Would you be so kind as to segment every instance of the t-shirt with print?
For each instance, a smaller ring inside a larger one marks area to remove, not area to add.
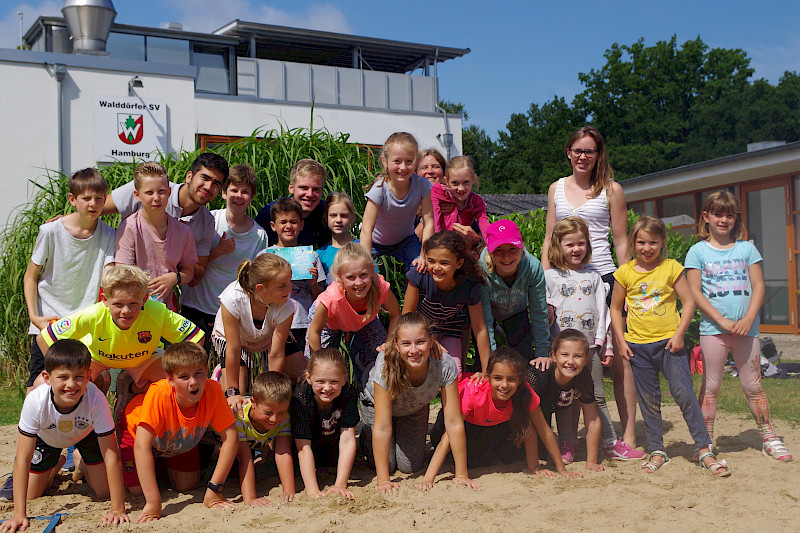
[[[141,209],[122,221],[117,231],[115,261],[119,264],[135,265],[142,269],[152,278],[176,271],[181,267],[192,267],[198,261],[193,238],[190,228],[173,217],[167,216],[166,237],[162,239],[143,217]],[[170,290],[162,300],[171,309],[175,309],[175,296]]]
[[[345,383],[339,395],[333,401],[330,407],[324,410],[319,407],[315,399],[312,386],[306,380],[301,380],[294,389],[290,407],[292,422],[292,433],[295,439],[311,440],[311,446],[320,446],[338,440],[341,430],[356,426],[360,419],[358,411],[356,390],[349,383]]]
[[[431,183],[425,178],[413,173],[409,191],[402,200],[398,200],[392,192],[390,187],[385,183],[383,178],[378,179],[372,186],[366,194],[366,198],[378,205],[378,211],[373,232],[373,243],[384,246],[391,246],[399,243],[414,234],[416,214],[423,199],[431,194]]]
[[[150,385],[146,393],[133,398],[125,409],[128,430],[133,436],[139,424],[146,424],[156,436],[152,446],[161,456],[168,457],[187,452],[197,445],[209,427],[219,434],[235,423],[235,419],[218,383],[212,380],[206,380],[205,388],[199,401],[194,416],[190,417],[185,416],[178,406],[175,390],[165,378]]]
[[[105,266],[114,262],[115,230],[102,221],[98,221],[95,231],[90,237],[83,239],[74,238],[65,228],[61,219],[40,226],[30,261],[41,267],[37,284],[37,312],[39,316],[57,316],[63,318],[98,301],[101,277]],[[29,334],[36,335],[40,330],[31,323],[29,327]]]
[[[311,323],[308,317],[309,310],[313,304],[314,300],[308,280],[305,279],[301,280],[291,280],[291,298],[295,303],[295,312],[291,327],[293,329],[307,329]],[[317,271],[316,281],[320,283],[325,281],[325,274],[324,269],[317,253],[313,251],[313,263]],[[281,248],[277,246],[271,246],[266,249],[269,254],[270,250]]]
[[[256,326],[253,319],[250,298],[236,280],[228,285],[220,295],[220,302],[228,311],[235,318],[239,321],[239,332],[241,344],[245,349],[254,353],[261,353],[270,349],[274,330],[276,326],[290,318],[295,311],[295,306],[291,299],[282,304],[274,303],[269,305],[264,319],[260,326]],[[225,338],[221,309],[216,314],[212,336],[219,338]]]
[[[545,271],[547,302],[555,307],[555,319],[551,327],[551,336],[552,340],[564,329],[573,328],[584,334],[591,345],[603,346],[609,324],[609,314],[606,302],[606,287],[599,274],[585,269],[577,270],[551,268]]]
[[[211,250],[214,231],[214,220],[206,206],[201,205],[192,214],[184,214],[179,202],[179,194],[180,188],[187,184],[170,182],[170,196],[166,208],[166,213],[176,218],[188,226],[193,236],[197,255],[201,257],[208,256]],[[140,208],[142,203],[134,197],[134,182],[131,181],[111,192],[112,199],[123,221]]]
[[[238,268],[244,259],[253,260],[259,253],[263,253],[267,245],[267,236],[265,230],[250,219],[254,225],[248,230],[239,234],[233,231],[228,226],[225,209],[219,209],[211,212],[215,222],[212,248],[217,246],[223,234],[234,243],[235,247],[231,252],[220,256],[207,264],[203,278],[196,286],[182,286],[181,304],[198,310],[209,315],[216,314],[220,306],[219,295],[230,283],[236,279]]]
[[[552,414],[554,411],[571,406],[576,399],[585,404],[594,403],[595,399],[593,395],[581,395],[578,391],[571,387],[563,388],[558,384],[555,374],[555,365],[551,364],[549,368],[543,371],[538,369],[532,365],[528,365],[527,371],[526,380],[539,398],[542,411],[546,421],[551,422]]]
[[[19,432],[29,437],[37,437],[53,448],[67,448],[81,441],[93,431],[100,437],[114,433],[115,426],[106,397],[93,383],[88,383],[85,391],[76,406],[67,413],[61,413],[55,405],[51,386],[44,384],[32,390],[25,399],[20,415]]]
[[[162,337],[171,343],[186,341],[197,342],[201,340],[203,333],[195,324],[178,314],[167,309],[163,303],[147,299],[143,308],[133,325],[128,330],[122,330],[114,323],[108,308],[104,303],[100,302],[51,324],[41,332],[47,345],[51,346],[56,340],[69,338],[89,342],[84,337],[91,337],[88,346],[94,360],[110,368],[134,368],[146,362],[161,343]]]
[[[328,313],[327,328],[335,330],[351,332],[358,331],[373,320],[377,315],[381,305],[386,301],[391,286],[381,275],[377,275],[379,290],[378,302],[374,313],[366,317],[366,300],[363,309],[355,309],[346,298],[345,292],[341,284],[337,282],[330,286],[321,294],[317,298],[315,305],[323,305]]]
[[[512,400],[506,401],[504,406],[497,405],[491,396],[492,390],[490,382],[486,381],[479,383],[472,382],[466,373],[458,384],[461,409],[465,422],[480,426],[494,426],[510,420],[514,412]],[[531,393],[530,412],[535,411],[540,402],[539,397],[527,383],[522,383],[518,385],[527,387]]]
[[[442,388],[454,383],[457,379],[458,371],[455,361],[449,354],[443,353],[441,360],[428,358],[428,373],[425,381],[422,385],[408,389],[392,400],[392,417],[398,417],[413,414],[429,404]],[[384,364],[384,352],[380,352],[373,367],[370,371],[366,386],[360,395],[361,411],[361,417],[363,422],[370,425],[374,425],[374,387],[376,383],[386,390],[389,390],[382,375]]]
[[[692,245],[686,256],[684,268],[700,270],[702,294],[708,299],[712,306],[726,318],[736,322],[745,316],[749,307],[752,290],[749,275],[749,266],[762,261],[762,257],[754,245],[747,241],[736,241],[733,247],[726,249],[715,248],[705,240]],[[700,335],[728,334],[703,312],[700,324]],[[759,333],[760,316],[757,315],[747,335],[757,337]]]
[[[456,285],[452,290],[442,291],[436,285],[431,274],[427,272],[421,274],[414,268],[410,268],[407,274],[409,284],[418,288],[419,296],[417,311],[424,315],[429,321],[435,334],[444,336],[457,337],[462,337],[468,318],[468,305],[481,304],[481,295],[480,286],[477,282],[469,281],[462,275],[456,275]]]
[[[245,401],[242,407],[242,415],[234,414],[237,433],[239,442],[247,442],[250,449],[257,449],[262,448],[267,445],[271,441],[281,436],[291,437],[292,431],[291,417],[287,416],[284,420],[273,428],[264,433],[259,432],[253,425],[250,419],[250,412],[254,402],[251,397],[245,397]]]
[[[673,259],[663,259],[659,265],[649,272],[637,272],[634,267],[637,261],[633,260],[621,266],[614,274],[614,278],[625,290],[625,300],[628,307],[626,341],[640,344],[651,343],[671,338],[677,331],[680,319],[677,309],[677,297],[674,288],[675,282],[683,273],[683,266]]]

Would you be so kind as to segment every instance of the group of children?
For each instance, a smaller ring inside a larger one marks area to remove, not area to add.
[[[123,487],[146,498],[139,522],[161,517],[160,486],[170,485],[180,491],[196,487],[211,453],[199,452],[204,445],[217,457],[203,496],[205,506],[224,509],[234,506],[222,492],[235,461],[243,500],[251,506],[270,503],[256,492],[256,464],[274,458],[285,502],[295,497],[295,462],[309,497],[333,493],[353,498],[347,482],[359,449],[376,471],[378,491],[393,492],[392,473],[421,471],[426,457],[430,401],[440,395],[443,409],[431,435],[435,451],[419,487],[427,491],[450,453],[457,482],[476,489],[467,468],[524,459],[532,474],[581,477],[564,466],[572,461],[581,411],[586,429],[586,470],[603,471],[602,458],[633,460],[646,454],[620,444],[606,404],[601,377],[613,354],[608,336],[632,366],[650,455],[642,471],[655,472],[669,460],[663,447],[658,374],[662,371],[695,439],[698,462],[717,476],[729,476],[731,467],[716,457],[710,440],[726,351],[731,348],[752,410],[764,438],[764,453],[783,461],[792,457],[776,435],[755,365],[759,310],[764,292],[758,252],[746,241],[737,200],[728,192],[710,194],[703,208],[701,240],[687,255],[687,269],[665,256],[666,229],[659,219],[644,216],[634,224],[628,240],[633,260],[616,270],[610,311],[605,301],[610,288],[587,265],[592,253],[589,229],[581,217],[566,217],[548,234],[547,271],[527,249],[518,227],[510,219],[489,223],[470,158],[461,156],[447,162],[433,149],[421,153],[412,134],[395,133],[386,141],[381,155],[384,171],[368,188],[359,241],[351,235],[357,214],[349,196],[335,192],[321,203],[326,171],[317,161],[301,160],[292,171],[288,197],[271,202],[254,221],[246,214],[258,186],[253,169],[210,154],[199,156],[182,185],[170,184],[165,167],[145,162],[134,171],[132,206],[125,191],[108,194],[104,178],[92,168],[78,172],[69,180],[69,200],[76,212],[42,226],[24,282],[32,333],[30,390],[21,414],[15,468],[4,489],[13,487],[14,515],[0,526],[5,532],[27,527],[26,500],[42,495],[64,463],[61,449],[75,446],[75,479],[83,479],[113,506],[103,523],[127,522]],[[694,396],[683,339],[696,305],[702,310],[701,346],[707,354],[700,403]],[[408,272],[402,310],[388,282],[376,272],[374,260],[383,254],[396,258]],[[304,273],[274,251],[297,246],[317,246]],[[116,382],[117,404],[112,416],[103,394],[111,382],[110,369],[123,369]],[[115,232],[97,217],[120,208],[131,211]],[[335,484],[324,491],[316,476],[321,466],[336,469]],[[205,206],[221,187],[227,208],[209,213]],[[466,361],[472,339],[480,368],[470,373]],[[220,364],[209,379],[208,350],[217,353]],[[539,457],[548,453],[556,472],[542,468]],[[561,445],[549,425],[556,414]],[[378,313],[388,314],[387,329]],[[179,303],[173,288],[182,286]]]

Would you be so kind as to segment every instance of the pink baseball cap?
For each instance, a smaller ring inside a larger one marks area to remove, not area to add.
[[[517,225],[512,220],[502,219],[493,223],[488,226],[485,238],[487,246],[488,252],[491,253],[495,251],[498,246],[505,244],[509,244],[522,249],[524,245],[520,231]]]

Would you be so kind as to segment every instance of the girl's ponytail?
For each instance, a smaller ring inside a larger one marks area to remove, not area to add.
[[[284,259],[276,254],[268,253],[264,253],[252,260],[244,259],[237,270],[237,281],[242,288],[249,297],[253,298],[255,294],[255,289],[258,284],[265,285],[269,284],[273,279],[282,272],[291,271],[291,265]]]

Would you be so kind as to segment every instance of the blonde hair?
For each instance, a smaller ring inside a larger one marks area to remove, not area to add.
[[[567,261],[560,245],[563,238],[567,235],[575,233],[582,233],[586,240],[586,254],[580,263],[583,265],[590,263],[592,253],[589,230],[585,221],[581,217],[574,216],[563,219],[557,223],[553,229],[550,239],[550,246],[548,252],[548,259],[550,263],[554,268],[562,270],[568,269]]]
[[[306,377],[311,379],[314,374],[315,368],[319,365],[329,364],[338,368],[344,376],[345,382],[347,382],[348,372],[344,358],[339,350],[334,348],[323,348],[312,352],[307,365],[306,373]]]
[[[628,238],[628,252],[630,257],[636,257],[635,250],[635,240],[639,231],[644,231],[661,238],[662,242],[660,253],[660,257],[665,258],[667,257],[666,243],[667,233],[666,227],[660,218],[649,216],[642,216],[634,223],[630,230]]]
[[[444,174],[445,179],[449,178],[451,171],[454,171],[464,169],[468,169],[473,177],[473,184],[472,189],[474,190],[478,188],[479,184],[479,180],[474,168],[474,163],[471,156],[457,156],[452,158],[447,165],[447,168]]]
[[[417,140],[411,133],[403,132],[395,132],[386,139],[381,151],[381,160],[385,167],[388,159],[389,152],[394,145],[403,145],[415,153],[415,169],[419,150]],[[367,191],[376,183],[382,179],[387,185],[390,181],[390,176],[387,168],[384,168],[372,183],[364,187],[364,190]]]
[[[147,177],[160,177],[168,182],[168,174],[166,168],[162,165],[156,162],[143,162],[136,166],[133,174],[134,188],[138,192],[142,185],[143,179]]]
[[[387,386],[387,391],[392,400],[412,387],[406,373],[405,363],[400,354],[397,340],[399,329],[406,327],[422,327],[430,341],[430,349],[429,356],[438,359],[442,356],[439,344],[435,341],[431,327],[427,319],[420,313],[416,311],[402,315],[389,335],[384,353],[384,365],[382,371],[382,377]]]
[[[317,176],[323,179],[323,186],[327,176],[327,172],[324,166],[315,160],[313,159],[301,159],[292,167],[290,174],[290,182],[293,186],[295,184],[299,176]]]
[[[597,153],[590,181],[592,188],[588,197],[593,198],[597,197],[603,189],[608,189],[614,176],[614,172],[610,165],[603,137],[597,129],[591,125],[586,125],[574,131],[569,137],[565,146],[565,154],[569,161],[569,152],[573,144],[585,136],[591,137],[594,141],[597,147]]]
[[[203,347],[198,344],[188,341],[181,342],[169,345],[164,351],[161,362],[166,374],[173,375],[177,370],[182,369],[198,367],[207,367],[208,361],[208,357]]]
[[[342,192],[331,192],[325,200],[324,220],[327,225],[327,219],[330,207],[338,203],[344,203],[349,210],[354,219],[356,212],[354,204],[350,196]]]
[[[434,148],[427,148],[420,151],[417,159],[418,165],[425,157],[430,156],[434,157],[441,167],[444,175],[448,166],[448,164],[445,158],[439,151]]]
[[[702,210],[703,213],[720,215],[735,214],[735,222],[731,232],[731,237],[735,240],[739,240],[745,237],[746,230],[741,213],[741,207],[737,198],[730,192],[726,190],[712,192],[703,203]],[[707,240],[710,236],[708,223],[702,220],[699,226],[698,237],[701,240]]]
[[[68,180],[68,189],[70,194],[77,196],[86,191],[94,192],[106,195],[108,191],[108,183],[102,174],[97,170],[93,168],[85,168],[74,173]]]
[[[338,281],[342,291],[344,290],[339,274],[340,269],[347,263],[356,262],[363,262],[370,269],[371,275],[370,287],[366,295],[367,305],[367,309],[365,314],[362,318],[362,322],[365,322],[377,312],[382,304],[380,300],[380,291],[379,280],[374,271],[374,264],[370,254],[359,244],[351,242],[344,245],[336,253],[331,269],[332,274]]]
[[[255,294],[255,289],[258,284],[267,285],[277,277],[280,273],[288,271],[291,272],[291,265],[283,258],[275,254],[269,253],[264,253],[251,260],[244,259],[241,263],[237,272],[237,281],[250,299],[254,298]]]
[[[148,277],[143,270],[134,265],[117,264],[106,271],[101,278],[101,284],[105,298],[112,297],[113,292],[120,290],[135,290],[139,292],[143,295],[147,293]]]
[[[270,403],[275,403],[282,404],[287,403],[291,400],[292,392],[292,383],[291,378],[281,373],[274,371],[266,371],[257,375],[253,382],[252,389],[252,399],[255,404]]]

